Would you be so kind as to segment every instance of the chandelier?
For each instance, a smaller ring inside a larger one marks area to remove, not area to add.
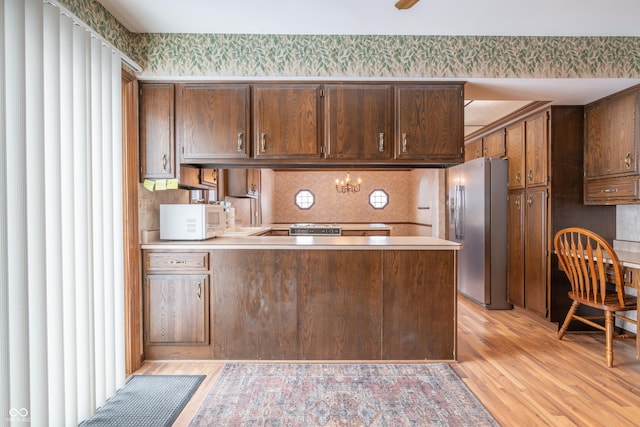
[[[339,193],[351,193],[349,192],[355,193],[360,191],[360,186],[362,181],[359,177],[356,182],[352,182],[349,171],[346,176],[343,180],[338,179],[337,178],[335,182],[336,186],[336,191]]]

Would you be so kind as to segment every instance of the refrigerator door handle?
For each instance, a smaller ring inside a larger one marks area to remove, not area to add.
[[[455,205],[455,229],[456,239],[461,240],[464,238],[464,224],[463,220],[464,210],[464,186],[458,185],[455,189],[455,196],[456,200]]]

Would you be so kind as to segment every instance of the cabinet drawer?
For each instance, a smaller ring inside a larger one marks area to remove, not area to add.
[[[585,181],[585,204],[600,204],[604,205],[611,204],[631,204],[640,202],[640,176],[613,178],[589,181]]]
[[[147,252],[145,255],[145,268],[148,272],[149,270],[160,271],[179,271],[183,270],[196,271],[207,271],[209,268],[209,252]]]

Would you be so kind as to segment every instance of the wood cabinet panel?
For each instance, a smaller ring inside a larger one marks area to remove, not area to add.
[[[250,86],[246,84],[208,84],[195,83],[177,85],[177,139],[178,145],[181,150],[181,158],[187,162],[206,161],[210,159],[245,159],[250,157]]]
[[[391,159],[393,154],[392,111],[392,95],[391,86],[387,85],[341,84],[339,85],[325,85],[325,137],[327,144],[325,157],[329,159],[347,160]]]
[[[483,148],[483,157],[501,157],[505,156],[506,152],[505,141],[505,129],[500,130],[492,133],[482,138]]]
[[[381,265],[382,251],[369,250],[365,251],[299,251],[297,262],[299,267],[297,277],[299,297],[298,317],[299,321],[299,359],[315,360],[330,359],[355,360],[360,359],[366,360],[380,359],[381,333],[382,288]]]
[[[144,263],[145,261],[145,270],[150,271],[181,271],[185,270],[196,271],[207,271],[209,266],[209,252],[145,252]]]
[[[390,236],[390,230],[346,230],[342,229],[342,235],[345,236]]]
[[[445,161],[453,163],[460,163],[464,160],[463,148],[464,144],[463,129],[463,90],[461,85],[408,85],[395,87],[396,106],[396,158],[433,161]]]
[[[633,177],[619,177],[599,179],[592,180],[585,185],[585,200],[587,204],[609,204],[614,205],[619,204],[636,203],[640,202],[640,175]]]
[[[321,109],[320,84],[298,84],[256,85],[253,89],[254,158],[271,158],[320,159],[322,142],[322,131],[319,118]]]
[[[637,151],[638,127],[638,106],[640,90],[635,90],[602,101],[592,106],[588,106],[586,111],[587,131],[586,164],[586,174],[587,178],[633,174],[638,173]]]
[[[584,187],[586,204],[627,204],[638,203],[638,196],[635,187],[640,175],[640,113],[640,86],[638,86],[603,99],[587,106],[585,110],[585,139],[584,160],[585,174]]]
[[[508,227],[507,232],[507,296],[508,302],[516,306],[525,307],[525,296],[524,292],[525,284],[524,272],[525,232],[525,215],[524,190],[517,190],[509,193],[508,199],[507,218]]]
[[[482,157],[483,157],[483,142],[482,138],[469,143],[465,145],[464,150],[464,158],[465,162]]]
[[[141,174],[142,178],[154,179],[175,178],[175,143],[174,120],[174,85],[169,83],[140,84],[139,115],[140,162],[142,170]]]
[[[455,335],[456,323],[456,285],[451,280],[451,273],[455,268],[455,251],[385,251],[383,257],[383,301],[382,359],[390,360],[413,359],[435,359],[446,360],[455,358],[454,340],[446,338]]]
[[[213,250],[212,258],[213,296],[212,300],[214,325],[214,357],[220,359],[296,359],[298,352],[297,329],[297,287],[296,278],[291,267],[297,265],[298,250]]]
[[[548,114],[546,111],[529,119],[525,120],[525,159],[527,178],[526,176],[526,186],[546,185],[548,180]]]
[[[508,161],[508,189],[522,189],[525,185],[525,145],[524,122],[522,121],[510,126],[505,129],[505,137],[506,153]]]
[[[148,275],[146,279],[145,294],[147,320],[146,345],[170,344],[177,345],[205,345],[209,344],[209,288],[208,275]]]
[[[548,267],[547,263],[548,249],[548,236],[547,191],[546,186],[526,191],[525,196],[526,211],[525,236],[525,255],[524,259],[525,277],[525,307],[543,317],[547,316],[547,279]]]

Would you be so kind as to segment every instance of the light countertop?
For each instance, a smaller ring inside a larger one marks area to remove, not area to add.
[[[461,250],[461,244],[433,237],[419,236],[254,236],[227,236],[223,235],[215,238],[201,241],[151,241],[141,245],[141,249],[170,249],[174,250],[201,249],[205,250],[220,249],[278,249],[333,250],[378,250],[382,249],[393,250]]]

